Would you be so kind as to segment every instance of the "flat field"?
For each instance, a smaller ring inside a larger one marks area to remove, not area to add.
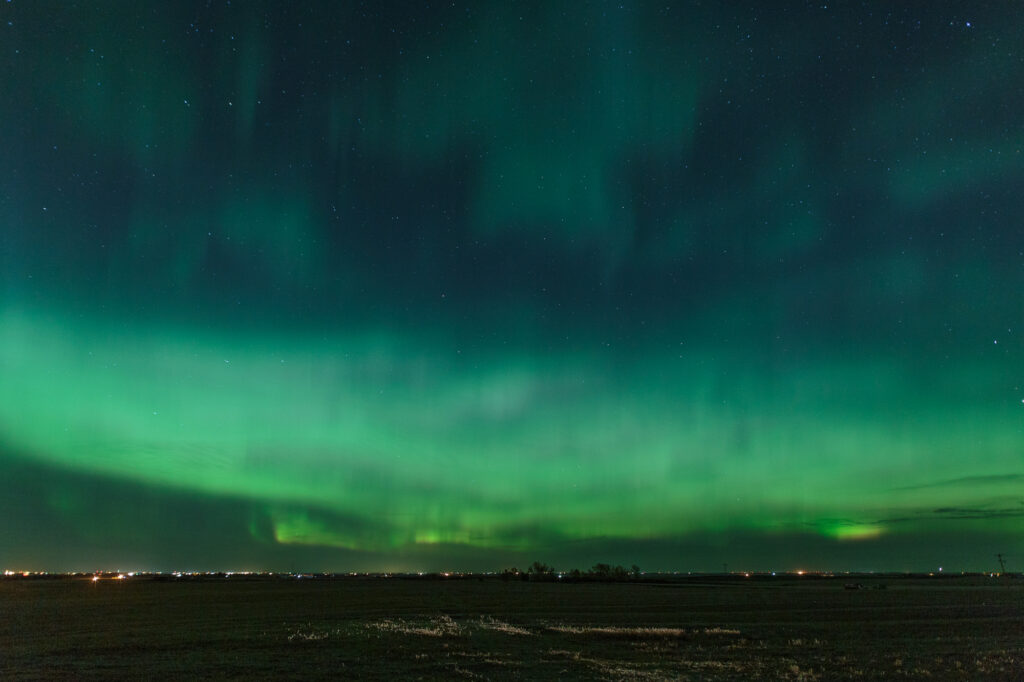
[[[969,578],[861,580],[865,589],[844,590],[844,579],[682,580],[667,583],[571,584],[468,579],[450,580],[370,579],[301,580],[283,579],[196,581],[29,579],[0,581],[0,679],[160,678],[545,679],[756,679],[777,680],[912,679],[1024,680],[1024,580]]]

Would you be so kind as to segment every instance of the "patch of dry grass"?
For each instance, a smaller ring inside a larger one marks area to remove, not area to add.
[[[445,614],[431,619],[424,624],[417,624],[401,619],[385,619],[365,624],[364,627],[369,630],[375,630],[379,632],[432,637],[460,637],[467,634],[467,629],[460,625],[449,616]]]
[[[474,624],[478,627],[483,630],[498,632],[509,635],[518,636],[532,636],[535,634],[526,628],[507,623],[490,616],[482,616],[479,621]]]
[[[679,638],[687,636],[687,630],[680,628],[656,627],[628,627],[594,626],[548,625],[546,629],[553,632],[578,635],[591,635],[617,637],[633,637],[642,638],[646,637],[673,638]]]
[[[551,649],[546,653],[550,656],[566,659],[574,663],[579,663],[588,666],[594,673],[588,677],[598,676],[607,677],[617,680],[662,680],[672,677],[664,671],[651,666],[636,662],[583,656],[580,652],[560,649]]]

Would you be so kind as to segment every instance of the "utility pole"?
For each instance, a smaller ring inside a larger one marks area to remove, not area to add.
[[[1006,570],[1005,569],[1005,565],[1003,553],[999,553],[996,555],[1000,565],[1000,574],[1005,574]]]

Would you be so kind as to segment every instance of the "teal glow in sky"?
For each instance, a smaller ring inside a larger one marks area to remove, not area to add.
[[[0,562],[15,568],[285,569],[366,570],[490,569],[539,559],[563,568],[608,561],[658,570],[759,569],[988,570],[998,552],[1024,562],[1024,241],[1018,188],[1024,180],[1022,103],[1024,13],[1012,5],[956,9],[788,5],[762,9],[727,3],[526,3],[413,9],[402,3],[104,3],[102,8],[12,1],[0,7],[4,35],[0,85],[0,468]]]

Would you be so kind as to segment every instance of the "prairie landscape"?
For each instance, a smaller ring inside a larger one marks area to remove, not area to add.
[[[978,576],[943,578],[857,578],[857,590],[843,577],[742,578],[729,576],[640,581],[627,583],[539,583],[473,578],[452,579],[354,578],[314,579],[274,578],[92,580],[88,578],[0,580],[0,677],[7,679],[169,678],[540,679],[745,680],[930,679],[1007,680],[1024,678],[1024,580]]]
[[[7,0],[0,9],[0,571],[0,679],[457,679],[1024,680],[1024,578],[1024,2],[522,0],[515,2]],[[344,571],[336,576],[72,574],[111,570]],[[491,571],[537,558],[569,570],[566,574],[421,576],[416,571]],[[657,575],[616,567],[574,576],[597,560],[703,575]]]

